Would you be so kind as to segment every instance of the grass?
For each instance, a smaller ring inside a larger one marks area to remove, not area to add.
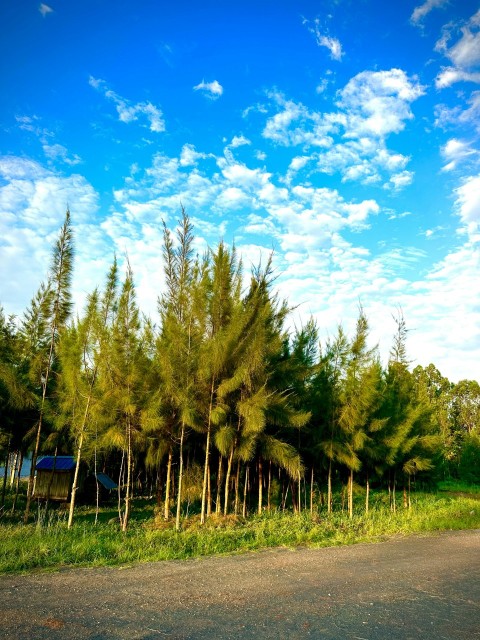
[[[351,520],[342,512],[295,515],[291,513],[273,512],[247,518],[212,518],[202,527],[196,515],[185,520],[181,532],[175,532],[172,525],[154,517],[152,503],[138,503],[129,530],[123,534],[114,520],[115,510],[103,509],[98,525],[94,525],[92,510],[84,507],[78,510],[76,521],[71,530],[66,529],[66,512],[51,511],[48,523],[24,525],[0,520],[0,573],[15,573],[36,570],[56,570],[63,567],[109,566],[150,561],[180,559],[257,550],[268,547],[285,546],[291,547],[302,546],[319,547],[378,541],[391,536],[447,530],[480,528],[480,488],[462,489],[458,496],[458,486],[445,492],[414,494],[410,511],[400,506],[393,514],[386,504],[387,495],[380,493],[374,494],[370,513],[366,515],[358,503],[358,511]]]

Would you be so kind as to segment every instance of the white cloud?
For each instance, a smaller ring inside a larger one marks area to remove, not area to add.
[[[41,3],[38,9],[42,16],[45,18],[48,14],[53,13],[53,9],[49,6],[47,4]]]
[[[62,145],[58,144],[54,144],[50,145],[47,144],[43,145],[43,150],[47,158],[53,161],[59,160],[70,166],[73,166],[82,162],[82,160],[78,154],[73,154],[73,156],[70,156],[67,149]]]
[[[70,207],[75,231],[81,239],[77,244],[78,263],[83,263],[82,271],[84,279],[75,283],[75,292],[81,299],[84,294],[86,282],[93,281],[98,284],[96,268],[90,266],[94,256],[106,256],[105,246],[100,254],[92,248],[92,243],[98,244],[98,232],[94,224],[87,234],[86,230],[98,209],[98,195],[84,177],[76,174],[62,176],[31,160],[15,157],[5,156],[0,158],[0,238],[0,262],[2,266],[2,302],[14,313],[20,314],[47,272],[52,244],[64,219],[66,208]]]
[[[465,109],[458,105],[452,108],[442,105],[437,105],[435,109],[435,125],[439,127],[446,128],[452,126],[456,128],[460,125],[473,126],[476,130],[480,132],[480,91],[473,91],[466,103],[470,105]]]
[[[425,89],[419,82],[416,76],[409,77],[402,69],[393,69],[386,71],[363,71],[350,80],[340,94],[339,106],[347,113],[346,135],[353,137],[364,135],[385,136],[391,133],[397,133],[405,128],[405,121],[414,118],[409,105],[425,93]]]
[[[198,84],[192,88],[196,91],[202,91],[206,97],[215,100],[219,98],[223,93],[223,88],[217,80],[215,80],[212,82],[206,82],[203,80]]]
[[[182,148],[180,158],[180,165],[184,167],[188,166],[192,166],[196,165],[198,160],[207,158],[209,155],[201,152],[197,152],[193,144],[185,144]]]
[[[409,160],[407,156],[387,150],[386,139],[389,135],[401,132],[413,115],[410,104],[424,94],[425,89],[415,76],[410,77],[401,69],[392,69],[387,71],[365,71],[352,78],[343,89],[338,92],[337,111],[329,113],[312,112],[301,103],[286,99],[279,91],[272,91],[268,95],[278,112],[268,118],[262,133],[263,137],[283,146],[301,146],[305,149],[316,147],[323,150],[312,152],[308,158],[316,160],[318,170],[328,174],[341,172],[343,181],[357,180],[369,184],[381,181],[383,172],[396,174],[391,184],[397,189],[410,183],[413,174],[404,172]],[[285,179],[290,179],[296,169],[293,164]]]
[[[435,84],[436,88],[441,89],[449,87],[458,82],[467,82],[480,83],[480,72],[470,72],[453,67],[444,67],[435,79]]]
[[[444,7],[448,4],[449,0],[427,0],[421,5],[415,7],[410,18],[411,23],[419,27],[423,20],[433,9],[438,8]]]
[[[473,233],[477,231],[480,223],[480,175],[468,177],[464,179],[462,185],[455,190],[456,197],[455,206],[456,211],[461,221],[469,233]]]
[[[234,136],[232,140],[229,145],[231,148],[235,148],[246,145],[251,145],[251,141],[241,134],[240,136]]]
[[[108,100],[112,101],[115,105],[120,121],[126,123],[130,123],[136,121],[142,116],[148,121],[148,127],[150,131],[159,133],[165,131],[165,123],[161,109],[154,105],[149,101],[134,104],[119,95],[109,88],[104,80],[95,78],[90,75],[89,83],[92,87],[104,95]]]
[[[444,171],[450,171],[456,168],[459,163],[469,157],[478,156],[478,151],[471,148],[471,143],[453,138],[448,140],[446,144],[442,147],[441,152],[442,156],[448,163],[441,169]]]
[[[317,17],[313,22],[313,26],[309,20],[304,19],[303,24],[307,25],[307,29],[314,35],[318,46],[327,48],[330,52],[330,57],[339,62],[344,54],[340,41],[336,38],[330,36],[326,28],[322,26],[320,21]]]

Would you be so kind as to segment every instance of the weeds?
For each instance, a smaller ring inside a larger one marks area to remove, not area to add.
[[[372,506],[368,515],[359,507],[351,520],[346,513],[335,512],[329,516],[321,511],[297,514],[275,511],[245,519],[232,517],[226,519],[214,516],[202,527],[197,516],[184,519],[180,533],[175,532],[172,526],[155,519],[152,505],[146,502],[138,504],[129,531],[122,533],[114,516],[114,510],[103,509],[98,525],[93,524],[91,510],[85,507],[78,510],[76,521],[71,530],[67,529],[64,512],[51,510],[46,520],[27,525],[0,522],[0,573],[22,572],[40,569],[52,570],[67,566],[101,566],[140,562],[177,559],[251,551],[267,547],[286,546],[290,547],[305,546],[320,547],[378,541],[392,535],[404,535],[452,529],[480,528],[480,489],[475,491],[462,491],[462,495],[450,493],[416,494],[412,501],[412,509],[398,508],[394,514],[385,503],[384,494],[378,493],[372,497]]]

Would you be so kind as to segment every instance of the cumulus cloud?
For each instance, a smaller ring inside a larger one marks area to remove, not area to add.
[[[203,92],[204,95],[210,99],[215,100],[219,98],[223,93],[223,88],[217,80],[215,80],[212,82],[206,82],[203,80],[199,84],[193,87],[194,90]]]
[[[347,113],[346,136],[358,137],[364,134],[378,136],[383,136],[403,130],[405,126],[405,121],[412,119],[413,115],[409,105],[425,93],[425,89],[419,82],[416,76],[408,77],[403,70],[395,68],[387,71],[365,71],[358,74],[348,82],[344,89],[340,91],[339,106]]]
[[[405,170],[409,160],[408,156],[390,151],[385,144],[389,135],[401,132],[413,117],[410,104],[424,94],[425,89],[415,76],[410,77],[401,69],[392,69],[387,71],[366,71],[358,74],[350,80],[344,88],[338,91],[337,111],[324,113],[312,111],[301,103],[289,100],[280,91],[272,91],[267,94],[277,112],[268,118],[262,133],[263,137],[283,146],[302,146],[305,150],[311,148],[310,155],[301,155],[317,162],[317,169],[328,174],[341,172],[343,181],[357,180],[369,184],[382,181],[382,172],[394,174],[389,186],[398,190],[411,182],[413,174]],[[290,179],[296,169],[293,163],[285,179]]]
[[[88,84],[101,93],[109,100],[115,104],[118,115],[120,121],[126,123],[137,121],[142,117],[147,120],[149,130],[158,133],[165,131],[165,123],[161,109],[153,104],[149,101],[141,102],[135,104],[117,94],[117,93],[110,89],[104,80],[95,78],[90,76]]]
[[[414,9],[410,18],[411,23],[416,26],[420,26],[424,18],[434,9],[443,7],[448,4],[449,0],[426,0],[424,3],[414,8]]]
[[[82,241],[77,247],[78,262],[82,264],[82,278],[75,283],[75,294],[80,300],[85,293],[84,287],[93,282],[91,289],[98,284],[98,273],[92,263],[95,257],[106,255],[105,247],[99,239],[97,225],[91,223],[98,210],[98,194],[82,175],[63,176],[32,160],[10,156],[0,157],[0,238],[0,262],[2,266],[2,302],[14,313],[21,313],[46,273],[52,244],[64,219],[66,208],[70,207],[75,230]],[[96,245],[102,244],[102,252],[95,250],[92,243]]]

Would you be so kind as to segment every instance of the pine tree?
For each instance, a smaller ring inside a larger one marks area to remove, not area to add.
[[[164,224],[164,262],[166,290],[159,300],[159,308],[162,324],[157,346],[156,359],[157,369],[160,373],[164,411],[171,429],[172,443],[176,440],[179,445],[178,455],[179,459],[176,517],[176,531],[180,530],[185,440],[188,428],[197,427],[198,421],[195,379],[197,372],[200,345],[204,334],[203,322],[198,322],[204,314],[204,310],[198,308],[198,288],[202,279],[202,270],[198,262],[193,260],[193,228],[185,211],[182,207],[182,216],[177,233],[177,246],[175,246],[171,233]],[[166,505],[169,501],[169,495],[167,491]]]
[[[49,285],[41,303],[51,303],[48,315],[48,322],[49,338],[45,360],[42,364],[41,379],[42,389],[35,443],[33,448],[31,468],[27,492],[27,499],[23,522],[28,522],[36,464],[40,446],[41,436],[51,372],[54,364],[59,335],[69,319],[72,307],[71,296],[71,282],[73,270],[73,236],[69,210],[67,209],[65,220],[54,248],[49,275]]]

